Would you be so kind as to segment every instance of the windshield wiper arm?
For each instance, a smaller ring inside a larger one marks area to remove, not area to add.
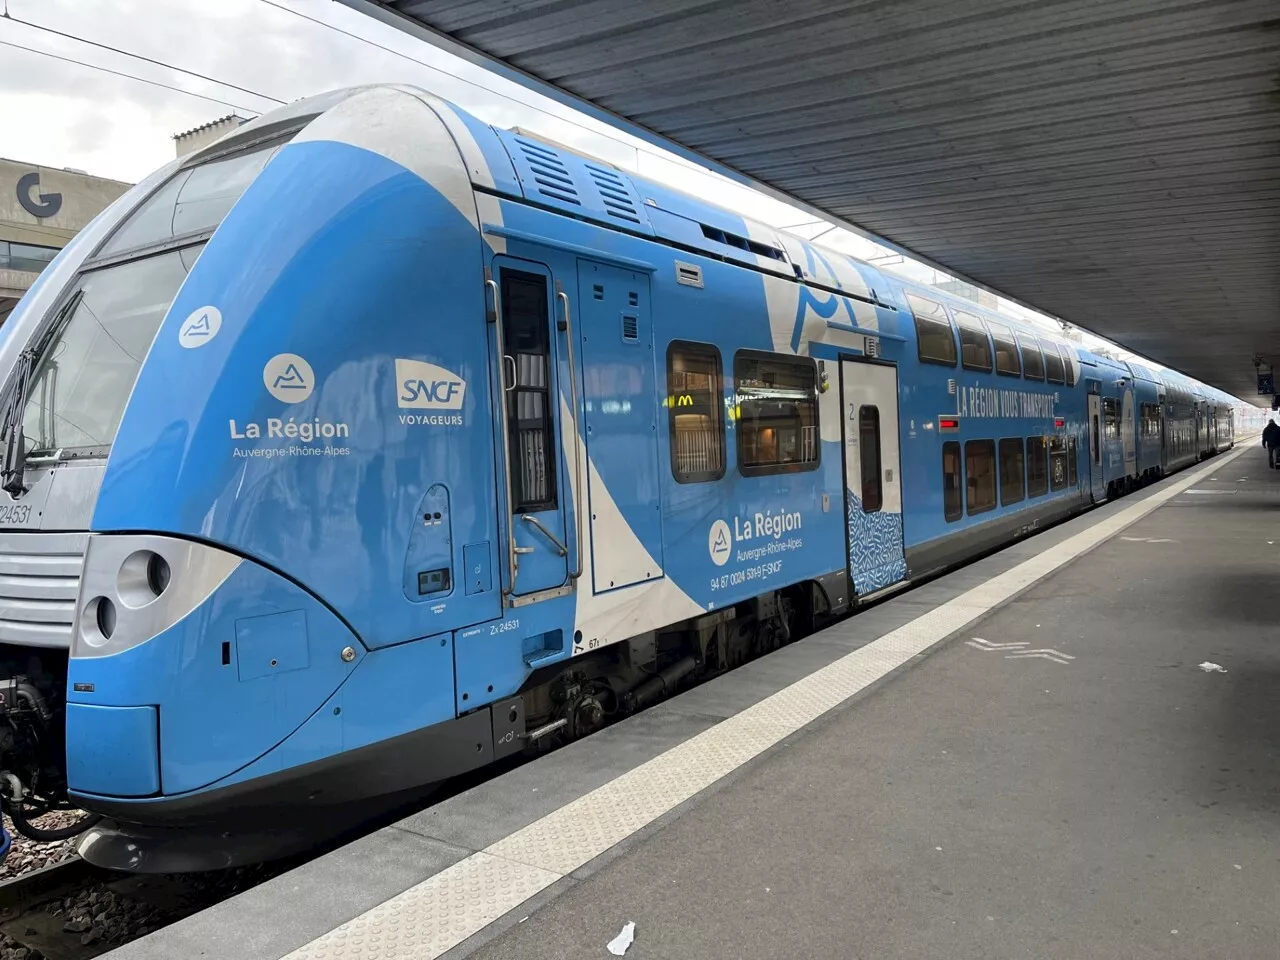
[[[37,331],[30,345],[21,352],[10,380],[6,395],[0,403],[4,410],[3,420],[4,442],[3,458],[0,462],[0,487],[15,498],[26,492],[24,481],[26,458],[25,439],[23,423],[32,375],[37,362],[54,335],[61,328],[62,324],[83,298],[83,288],[74,294],[48,324]]]
[[[35,364],[35,351],[28,347],[20,354],[14,373],[14,383],[9,395],[5,418],[7,426],[2,466],[0,466],[0,487],[16,498],[25,492],[24,480],[25,464],[25,439],[23,425],[23,413],[31,372]]]

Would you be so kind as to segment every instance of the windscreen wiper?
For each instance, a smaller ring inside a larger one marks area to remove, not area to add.
[[[3,462],[0,468],[0,487],[16,498],[25,492],[24,480],[25,464],[25,440],[23,426],[23,413],[31,372],[35,365],[36,355],[34,349],[28,348],[22,351],[15,367],[13,385],[9,394],[4,416],[6,426]]]
[[[4,440],[3,458],[0,462],[0,487],[15,498],[26,492],[24,481],[26,458],[26,448],[23,423],[30,386],[35,366],[56,333],[83,298],[82,288],[65,304],[49,322],[37,331],[29,346],[21,352],[4,395],[0,400],[3,416],[0,426]]]

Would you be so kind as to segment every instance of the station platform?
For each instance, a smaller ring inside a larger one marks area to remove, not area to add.
[[[832,627],[109,954],[115,960],[376,960],[601,958],[627,922],[635,924],[630,960],[748,960],[818,956],[879,960],[991,958],[1275,960],[1280,939],[1280,854],[1280,636],[1275,625],[1280,552],[1280,477],[1252,439],[1240,448],[868,609]]]

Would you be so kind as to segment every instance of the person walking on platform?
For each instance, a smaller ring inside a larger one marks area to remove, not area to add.
[[[1269,467],[1273,469],[1276,467],[1276,459],[1277,449],[1280,445],[1280,426],[1275,419],[1270,419],[1263,431],[1262,436],[1263,445],[1267,448],[1269,457]]]

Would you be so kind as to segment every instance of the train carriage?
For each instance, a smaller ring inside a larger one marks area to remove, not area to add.
[[[11,812],[74,804],[99,816],[79,845],[90,862],[128,870],[198,869],[277,855],[432,783],[526,749],[580,737],[679,688],[779,646],[870,600],[1062,518],[1152,475],[1157,462],[1135,411],[1159,404],[1166,470],[1194,461],[1210,438],[1188,383],[1143,375],[1060,339],[519,131],[492,128],[422,90],[376,85],[305,99],[252,122],[140,183],[67,246],[0,333],[5,443],[0,541],[7,618],[0,621],[3,718],[10,734],[0,753]]]

